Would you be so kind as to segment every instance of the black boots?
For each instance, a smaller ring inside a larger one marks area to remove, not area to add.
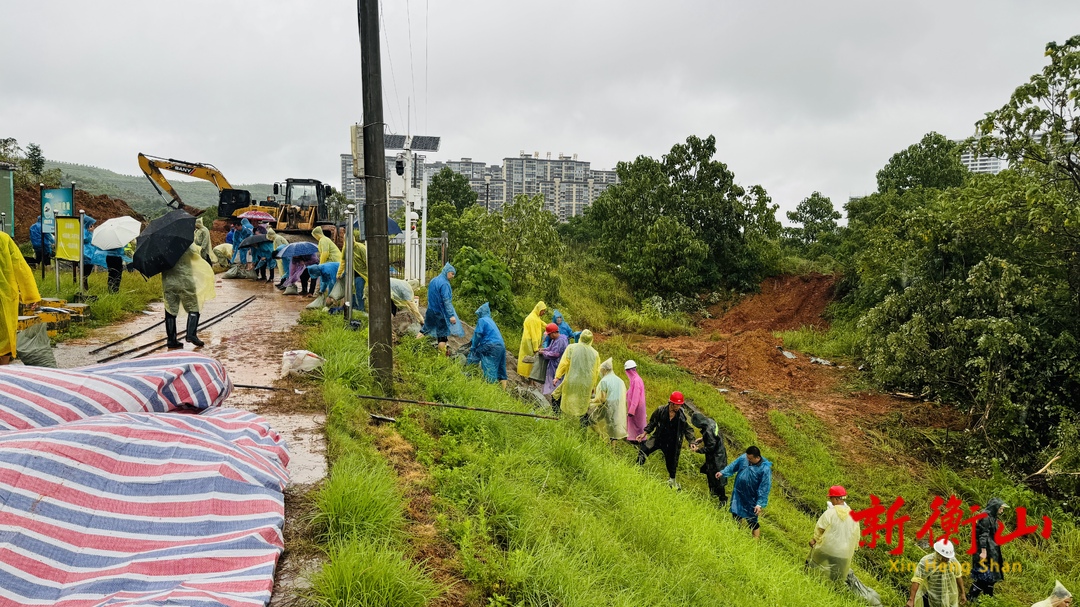
[[[177,316],[165,312],[165,325],[167,337],[167,348],[171,350],[183,348],[183,344],[177,340]]]
[[[197,336],[197,331],[200,317],[199,313],[189,313],[187,321],[186,334],[186,340],[197,348],[203,347],[204,343]]]

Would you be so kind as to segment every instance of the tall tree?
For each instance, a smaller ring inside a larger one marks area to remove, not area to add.
[[[453,171],[447,166],[433,176],[427,190],[429,205],[441,202],[452,204],[460,215],[467,207],[476,204],[478,197],[477,193],[473,191],[466,177]]]
[[[890,191],[902,192],[917,187],[944,189],[962,185],[969,170],[960,162],[960,145],[935,132],[925,134],[921,141],[893,155],[885,166],[877,174],[878,191],[883,193]]]
[[[27,167],[30,173],[35,176],[41,176],[45,169],[45,159],[41,147],[35,143],[31,143],[27,146],[26,157]]]
[[[805,252],[809,252],[814,245],[828,245],[838,232],[837,220],[841,218],[841,214],[835,210],[830,199],[816,191],[796,205],[795,210],[786,212],[787,219],[796,225],[787,229],[788,236]]]

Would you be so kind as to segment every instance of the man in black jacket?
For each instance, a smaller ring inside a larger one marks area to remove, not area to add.
[[[715,421],[701,413],[695,411],[691,417],[691,423],[701,431],[702,437],[691,445],[691,449],[703,454],[706,458],[699,471],[706,475],[710,492],[719,499],[719,505],[722,509],[726,502],[726,477],[716,478],[716,473],[724,469],[728,462],[723,438]]]
[[[975,530],[976,540],[976,553],[972,555],[972,585],[968,595],[968,600],[973,601],[982,594],[994,597],[994,585],[1003,579],[1003,561],[1000,546],[996,543],[995,538],[999,525],[999,519],[1007,505],[1001,498],[991,498],[984,509],[987,516],[977,521]]]
[[[668,486],[681,490],[675,478],[683,439],[693,445],[695,438],[694,432],[688,422],[685,414],[681,409],[685,401],[681,392],[676,391],[671,394],[668,404],[655,410],[643,431],[635,438],[639,443],[638,464],[643,466],[648,455],[657,450],[661,450],[664,454],[669,477]],[[645,440],[651,432],[652,436]]]

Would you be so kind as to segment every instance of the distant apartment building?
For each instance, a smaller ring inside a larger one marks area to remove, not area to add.
[[[1007,168],[1007,164],[1005,160],[995,157],[984,157],[975,155],[971,150],[964,150],[961,154],[960,160],[972,173],[983,173],[996,174]]]
[[[364,204],[365,198],[365,187],[363,178],[357,178],[353,176],[353,159],[351,154],[341,154],[341,191],[349,201],[359,206]],[[424,179],[424,175],[428,172],[425,163],[425,156],[417,154],[413,183],[414,187],[419,187],[419,183]],[[402,199],[388,195],[388,211],[391,216],[400,211],[403,206]],[[386,164],[386,172],[388,179],[396,176],[397,156],[387,156],[385,160]]]
[[[618,182],[616,171],[592,169],[590,162],[578,160],[577,155],[568,156],[560,154],[554,159],[549,152],[543,159],[538,152],[529,155],[523,151],[516,157],[505,157],[501,165],[490,165],[467,158],[429,164],[427,170],[429,177],[446,167],[468,178],[471,187],[477,194],[477,203],[492,211],[498,211],[519,195],[544,195],[544,209],[551,211],[562,221],[581,215],[604,190]]]

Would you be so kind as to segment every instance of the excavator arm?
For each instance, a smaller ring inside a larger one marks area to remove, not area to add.
[[[193,215],[201,214],[204,210],[191,207],[183,203],[180,196],[161,171],[166,170],[184,174],[211,182],[218,188],[219,192],[226,189],[233,189],[222,173],[214,165],[188,162],[180,160],[155,157],[139,153],[138,162],[141,169],[159,194],[165,199],[167,193],[171,200],[166,199],[166,204],[173,208],[182,209]]]

